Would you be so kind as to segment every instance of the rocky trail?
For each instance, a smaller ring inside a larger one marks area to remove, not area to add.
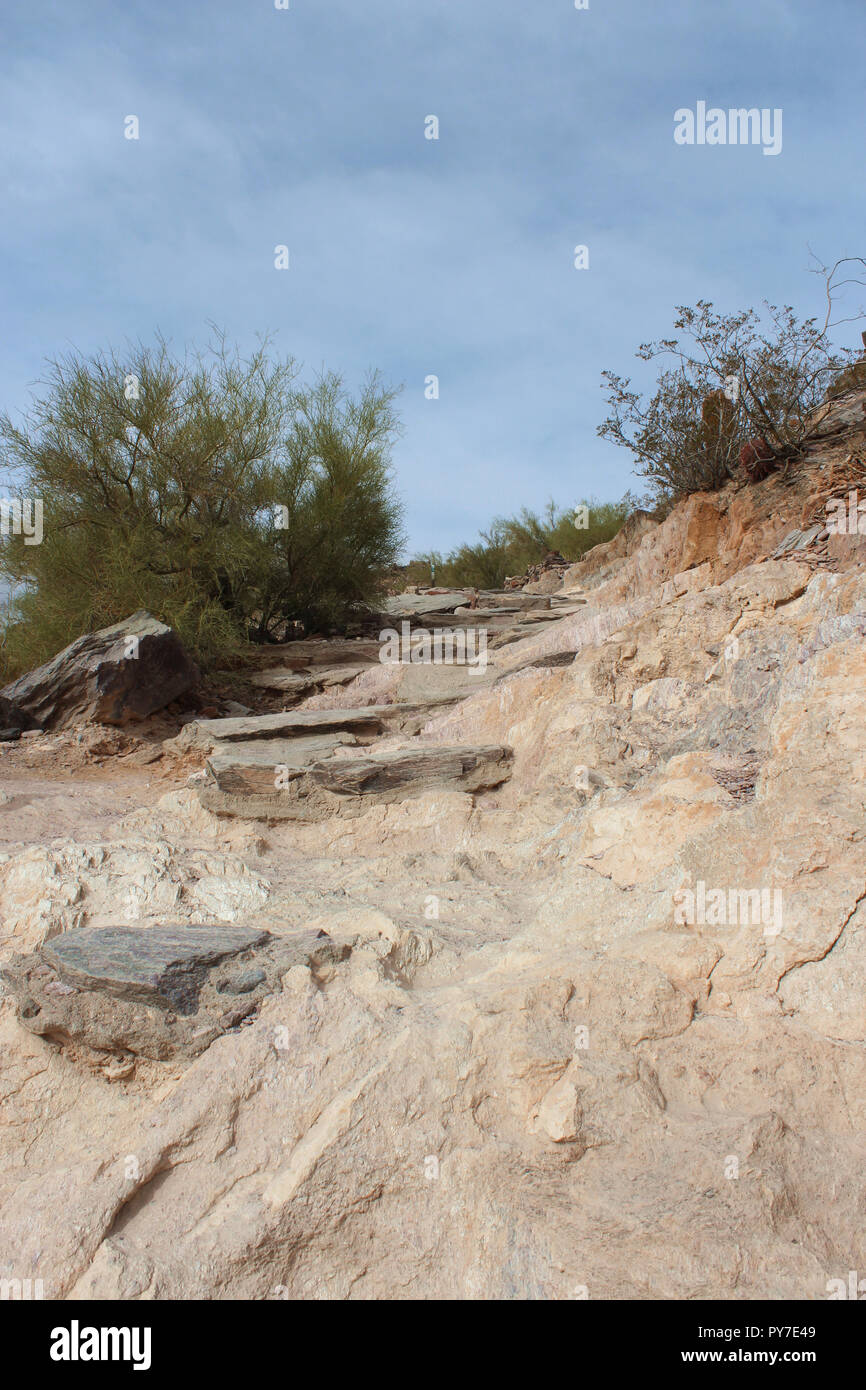
[[[685,499],[661,524],[638,512],[614,540],[513,590],[406,593],[386,602],[380,625],[417,642],[461,633],[470,663],[381,659],[376,638],[306,641],[268,649],[244,685],[201,709],[182,708],[190,674],[151,619],[83,639],[73,658],[6,688],[4,718],[43,724],[0,744],[0,1040],[3,1050],[0,1150],[0,1275],[44,1280],[48,1298],[821,1299],[829,1279],[866,1267],[866,562],[864,535],[827,535],[825,504],[861,479],[866,397],[855,391],[826,407],[804,468]],[[99,723],[134,697],[138,722]],[[166,712],[163,660],[177,677]],[[141,643],[134,661],[117,654],[130,635]]]

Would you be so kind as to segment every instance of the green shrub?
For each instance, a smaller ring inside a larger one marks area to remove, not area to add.
[[[292,360],[271,360],[266,342],[245,360],[219,336],[209,349],[175,360],[164,343],[84,358],[76,354],[52,363],[41,393],[21,425],[0,417],[0,437],[6,445],[7,491],[44,503],[44,540],[30,546],[13,534],[0,543],[0,573],[14,584],[0,655],[0,670],[6,680],[48,657],[76,636],[145,608],[172,625],[204,665],[235,653],[249,640],[266,641],[297,619],[312,629],[344,622],[358,603],[374,598],[403,545],[400,508],[391,489],[390,449],[398,429],[393,392],[373,374],[355,397],[347,393],[339,376],[328,372],[309,385],[299,385]]]
[[[559,507],[551,500],[541,514],[524,507],[515,517],[495,519],[474,544],[463,544],[445,557],[436,552],[415,557],[407,570],[408,583],[491,589],[502,588],[506,577],[520,575],[551,551],[559,551],[567,560],[576,561],[592,547],[615,536],[637,500],[628,493],[621,501],[604,503],[587,498],[575,508]],[[579,510],[586,508],[586,518]]]

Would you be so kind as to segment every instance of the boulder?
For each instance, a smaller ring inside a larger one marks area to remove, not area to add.
[[[526,588],[527,593],[549,594],[557,591],[561,586],[563,573],[569,568],[571,563],[562,556],[557,550],[546,553],[538,564],[530,566],[524,575],[505,578],[505,590]]]
[[[10,701],[39,727],[55,729],[82,722],[122,725],[150,716],[196,686],[200,673],[173,630],[142,610],[122,622],[80,637],[48,662],[15,680],[0,693],[0,697]]]
[[[531,597],[549,596],[555,594],[562,588],[564,575],[569,572],[560,566],[551,568],[543,572],[538,579],[528,582],[523,588],[523,592]]]

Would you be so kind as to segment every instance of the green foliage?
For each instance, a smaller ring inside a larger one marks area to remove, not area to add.
[[[586,498],[578,507],[564,508],[550,501],[542,513],[536,513],[525,507],[515,517],[495,518],[487,530],[481,532],[476,544],[463,544],[445,557],[436,552],[416,557],[410,564],[407,577],[408,583],[489,589],[502,588],[506,577],[520,575],[551,551],[559,551],[567,560],[576,561],[590,549],[615,535],[637,502],[629,493],[621,501],[604,503]],[[582,520],[580,506],[586,508],[588,524],[585,528],[575,522]]]
[[[0,417],[0,434],[14,482],[5,480],[8,491],[44,502],[43,544],[27,546],[22,536],[9,536],[0,546],[0,573],[15,585],[0,656],[5,679],[43,660],[81,633],[119,620],[142,607],[171,624],[205,665],[239,651],[247,639],[264,640],[296,619],[315,629],[343,622],[357,603],[374,597],[403,545],[400,510],[391,488],[390,447],[398,431],[393,392],[373,374],[354,398],[332,372],[302,387],[292,360],[271,360],[266,341],[246,360],[219,336],[209,350],[175,360],[164,343],[84,358],[76,353],[51,364],[42,392],[20,426]]]

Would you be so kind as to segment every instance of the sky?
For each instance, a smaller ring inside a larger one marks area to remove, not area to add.
[[[356,387],[371,367],[399,386],[404,432],[394,452],[395,483],[406,508],[407,555],[470,541],[495,515],[642,490],[627,452],[595,435],[606,412],[602,369],[648,379],[633,355],[640,342],[670,334],[676,305],[707,298],[726,311],[769,301],[821,312],[822,283],[810,272],[810,247],[823,262],[866,252],[865,0],[591,0],[580,10],[572,0],[290,0],[283,10],[272,0],[3,0],[0,22],[0,159],[5,208],[0,224],[0,408],[19,416],[51,356],[166,336],[176,351],[206,342],[213,322],[245,350],[265,331],[312,376],[325,366]],[[759,144],[677,144],[675,113],[698,105],[782,111],[782,150],[767,156]],[[575,246],[588,247],[588,268],[575,268]],[[288,246],[289,268],[275,268],[277,246]],[[859,332],[849,328],[838,342],[859,347]],[[439,399],[428,399],[430,376],[438,377]]]

